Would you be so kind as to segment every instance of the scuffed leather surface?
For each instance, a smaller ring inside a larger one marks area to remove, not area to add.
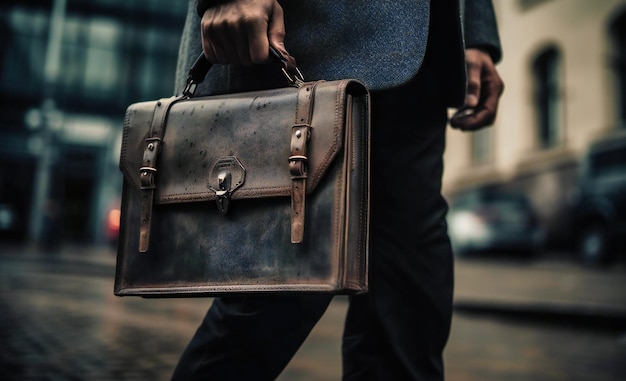
[[[292,127],[295,122],[297,88],[271,90],[272,97],[268,97],[268,92],[251,92],[243,94],[196,98],[176,103],[170,110],[159,160],[157,196],[158,203],[165,203],[214,200],[216,196],[208,188],[208,173],[219,158],[226,156],[236,156],[246,169],[246,179],[244,185],[232,195],[234,199],[289,195],[291,190],[291,179],[286,160],[291,154],[289,145]],[[315,189],[326,169],[342,147],[344,116],[343,100],[346,95],[346,87],[350,82],[321,82],[317,87],[315,101],[315,111],[312,119],[313,137],[309,149],[309,193]],[[125,129],[120,165],[122,171],[131,184],[139,186],[139,171],[145,139],[148,134],[154,107],[156,101],[132,105],[127,112],[133,125]],[[325,126],[318,129],[314,126]]]
[[[234,292],[317,291],[336,292],[361,292],[367,290],[368,165],[369,145],[369,101],[366,89],[357,82],[337,81],[318,83],[311,125],[313,129],[309,150],[309,188],[303,244],[290,244],[291,207],[289,198],[291,183],[287,159],[290,154],[290,136],[295,117],[297,89],[275,89],[268,98],[267,92],[186,100],[175,104],[170,111],[158,163],[156,201],[153,208],[150,249],[146,254],[137,252],[141,192],[138,178],[145,138],[149,131],[154,105],[152,101],[133,105],[127,111],[120,165],[125,177],[115,290],[118,295],[166,296],[173,295],[213,295]],[[207,177],[215,160],[223,156],[236,156],[246,168],[246,181],[233,195],[228,214],[219,215]],[[346,125],[354,129],[346,133]]]

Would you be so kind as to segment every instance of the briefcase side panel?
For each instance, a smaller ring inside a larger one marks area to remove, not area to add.
[[[365,292],[368,288],[369,216],[369,104],[370,100],[368,91],[360,82],[352,80],[341,81],[339,85],[335,82],[323,82],[317,85],[314,115],[312,119],[313,136],[320,132],[318,127],[330,123],[335,123],[341,126],[334,129],[335,139],[327,139],[322,143],[314,138],[310,144],[311,156],[317,157],[322,164],[322,168],[333,160],[342,162],[342,181],[336,184],[335,189],[337,201],[335,211],[338,227],[333,238],[342,266],[341,282],[344,288],[359,292]],[[325,152],[334,152],[338,149],[323,150],[327,147],[323,144],[335,144],[342,149],[336,157],[329,156],[323,160],[319,159]],[[324,175],[324,169],[311,175],[310,182],[320,181],[314,177],[318,174]],[[307,218],[307,226],[313,223]],[[334,122],[328,121],[330,116]]]
[[[358,92],[348,96],[346,114],[346,129],[349,142],[346,143],[346,150],[349,156],[344,160],[349,168],[347,179],[349,186],[346,193],[347,213],[345,221],[345,230],[348,236],[345,252],[345,269],[344,282],[347,288],[359,289],[363,292],[368,291],[369,219],[369,172],[370,138],[369,111],[369,97],[367,93]]]

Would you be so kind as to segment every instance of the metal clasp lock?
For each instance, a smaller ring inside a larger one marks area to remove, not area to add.
[[[221,172],[218,176],[218,190],[216,190],[216,194],[217,198],[216,200],[217,208],[221,215],[227,213],[230,200],[230,187],[232,176],[230,172]]]
[[[245,169],[236,157],[232,156],[219,158],[215,163],[209,175],[209,180],[208,187],[215,192],[217,208],[220,214],[226,214],[228,211],[232,194],[236,189],[243,185],[245,178]]]

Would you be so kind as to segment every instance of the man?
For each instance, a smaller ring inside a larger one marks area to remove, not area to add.
[[[459,4],[457,0],[399,0],[395,1],[345,0],[199,0],[196,5],[192,0],[181,46],[178,83],[183,85],[185,72],[201,50],[212,63],[225,64],[213,66],[199,93],[210,94],[285,86],[275,66],[267,65],[270,45],[299,66],[307,79],[360,78],[372,91],[370,289],[366,295],[351,296],[343,338],[343,380],[443,380],[442,352],[449,334],[452,311],[453,261],[445,224],[447,206],[440,193],[448,106],[462,107],[450,123],[461,130],[475,130],[493,122],[503,85],[493,65],[500,59],[500,47],[491,0],[472,0]],[[217,298],[182,356],[172,379],[176,380],[273,380],[280,374],[330,303],[330,295],[272,295]]]

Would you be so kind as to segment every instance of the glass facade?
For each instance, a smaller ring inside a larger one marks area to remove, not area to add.
[[[187,1],[146,0],[138,1],[103,0],[22,0],[18,1],[3,1],[0,11],[0,103],[0,208],[12,223],[0,225],[0,241],[47,241],[97,243],[105,241],[104,222],[109,209],[118,205],[122,178],[116,166],[125,107],[134,102],[170,96],[173,92],[179,40],[187,8]]]

